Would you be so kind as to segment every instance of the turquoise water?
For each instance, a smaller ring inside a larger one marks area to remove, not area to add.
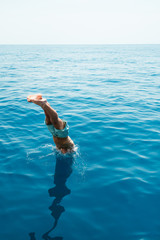
[[[160,45],[88,45],[14,46],[4,46],[0,45],[0,77],[1,81],[0,112],[1,123],[0,128],[1,137],[0,142],[0,184],[1,188],[0,197],[0,227],[0,239],[7,240],[62,240],[118,240],[160,240],[160,234],[160,96]],[[44,115],[40,107],[27,102],[26,98],[28,94],[41,92],[47,98],[51,106],[56,109],[60,117],[68,121],[70,128],[70,137],[74,140],[77,149],[74,155],[61,156],[57,153],[51,136],[44,124]]]

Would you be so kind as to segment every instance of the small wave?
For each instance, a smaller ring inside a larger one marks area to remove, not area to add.
[[[79,175],[84,178],[85,176],[86,171],[87,167],[86,160],[85,161],[85,157],[82,153],[81,155],[80,148],[77,144],[75,147],[76,150],[74,158],[74,168],[78,174]]]
[[[152,76],[160,76],[160,73],[154,73],[152,74],[150,75]]]
[[[27,155],[27,160],[28,162],[33,161],[39,159],[43,159],[53,155],[54,146],[50,144],[44,144],[46,145],[42,145],[34,149],[32,149],[28,150]]]

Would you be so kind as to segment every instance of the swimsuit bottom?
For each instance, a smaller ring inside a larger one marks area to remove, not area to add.
[[[61,129],[57,129],[51,124],[47,125],[46,123],[46,125],[48,129],[54,137],[65,138],[69,135],[69,127],[66,121],[63,120],[63,121],[65,124],[65,128],[60,130]]]

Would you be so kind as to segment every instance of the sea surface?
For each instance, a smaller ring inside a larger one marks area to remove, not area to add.
[[[160,45],[0,45],[0,185],[0,240],[107,240],[160,240],[160,234]],[[70,136],[76,144],[76,150],[74,154],[61,155],[55,148],[52,137],[45,126],[43,110],[37,105],[26,102],[27,94],[41,93],[58,113],[60,118],[66,119],[70,127]]]

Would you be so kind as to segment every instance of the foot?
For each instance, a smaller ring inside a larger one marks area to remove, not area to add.
[[[41,94],[34,94],[36,95],[31,95],[27,97],[27,101],[30,102],[36,103],[35,104],[40,106],[43,107],[47,102],[47,101],[44,97],[43,99]]]
[[[35,95],[30,95],[27,97],[27,101],[30,102],[32,102],[32,100],[38,100],[42,99],[42,95],[40,94],[33,94]]]

